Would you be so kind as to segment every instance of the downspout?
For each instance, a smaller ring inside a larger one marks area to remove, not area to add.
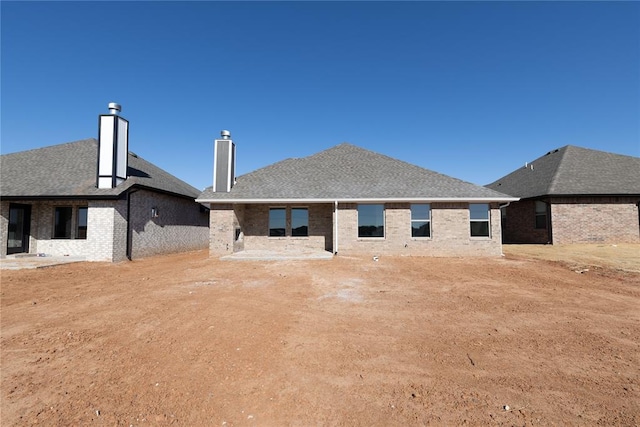
[[[131,216],[130,212],[131,204],[131,195],[140,190],[134,189],[136,190],[129,190],[127,193],[127,210],[126,221],[127,225],[126,238],[126,256],[128,260],[132,261],[132,237]]]
[[[334,240],[335,242],[334,251],[334,255],[337,255],[338,251],[338,233],[339,229],[338,224],[338,203],[337,199],[334,203],[335,208],[335,236]]]

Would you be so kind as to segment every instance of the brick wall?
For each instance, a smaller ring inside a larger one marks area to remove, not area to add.
[[[524,201],[513,202],[505,208],[506,212],[506,218],[503,225],[503,241],[506,243],[523,243],[546,244],[551,242],[551,237],[548,228],[540,229],[535,228],[535,200],[522,200]]]
[[[638,204],[640,197],[584,197],[580,198],[556,198],[551,201],[551,213],[553,240],[553,244],[584,243],[640,243],[640,222],[638,214]]]
[[[549,229],[535,229],[535,209],[534,200],[525,200],[511,203],[506,209],[506,219],[504,229],[504,243],[562,244],[575,243],[595,243],[599,242],[612,243],[635,243],[640,242],[640,229],[637,204],[640,200],[640,197],[571,197],[557,198],[544,199],[549,205]]]
[[[238,221],[232,205],[220,204],[221,205],[213,204],[210,210],[210,224],[209,228],[210,236],[210,256],[222,256],[228,254],[233,253],[235,230],[235,225]]]
[[[200,204],[188,199],[171,196],[155,192],[142,190],[131,193],[130,198],[130,218],[132,259],[159,254],[187,251],[207,248],[209,241],[209,214],[202,209]],[[152,207],[159,214],[152,218]]]
[[[10,202],[6,201],[0,201],[0,258],[5,258],[7,254],[8,228],[9,210]]]
[[[467,203],[431,203],[431,238],[415,238],[411,236],[411,216],[409,204],[385,204],[385,238],[358,238],[358,225],[357,204],[339,204],[339,217],[338,254],[414,255],[427,256],[496,256],[501,254],[500,213],[497,204],[491,206],[490,221],[491,230],[489,238],[470,237],[470,217]]]
[[[357,204],[340,203],[337,215],[338,229],[337,248],[338,254],[376,254],[444,256],[496,256],[501,254],[500,212],[497,204],[491,205],[491,238],[478,238],[470,237],[470,224],[468,203],[432,203],[432,236],[428,238],[411,238],[411,217],[409,204],[385,204],[385,238],[358,238]],[[241,238],[243,247],[248,250],[253,249],[277,250],[290,249],[306,249],[334,251],[335,239],[333,235],[334,219],[334,204],[305,205],[278,205],[257,204],[239,206],[225,205],[213,205],[211,210],[210,229],[210,255],[219,256],[230,253],[239,247],[234,241],[236,225],[240,225],[242,232]],[[289,230],[286,237],[268,237],[268,220],[270,207],[287,207],[287,226],[290,230],[290,209],[297,206],[309,207],[309,237],[291,237]]]
[[[81,256],[90,261],[120,262],[127,259],[127,199],[114,200],[62,200],[58,201],[24,200],[19,203],[31,205],[31,223],[29,252],[57,256]],[[206,248],[208,243],[208,216],[196,202],[144,190],[132,194],[131,206],[132,216],[132,254],[134,258],[158,254]],[[71,239],[53,239],[54,215],[55,207],[72,207]],[[87,216],[87,239],[76,239],[77,207],[88,207]],[[3,253],[6,257],[6,243],[9,203],[2,201],[2,240]],[[151,207],[157,207],[161,213],[159,217],[152,220],[150,216]]]
[[[278,205],[257,204],[244,206],[244,219],[242,228],[245,249],[276,250],[290,250],[294,249],[309,250],[323,250],[332,251],[333,245],[333,227],[332,222],[333,204],[316,204],[308,205],[288,204]],[[281,207],[286,209],[286,219],[287,232],[285,237],[269,237],[269,207]],[[291,237],[291,208],[300,207],[308,208],[309,221],[308,228],[308,237]]]

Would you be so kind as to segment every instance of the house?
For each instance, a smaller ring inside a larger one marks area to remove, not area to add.
[[[490,184],[488,188],[520,198],[519,202],[514,202],[503,208],[503,237],[505,243],[546,243],[561,244],[603,242],[612,243],[640,243],[639,205],[640,201],[640,158],[616,154],[569,145],[550,152]]]
[[[204,190],[196,200],[210,206],[210,252],[213,257],[246,250],[297,251],[325,251],[336,254],[374,254],[449,256],[495,256],[501,254],[500,205],[517,200],[513,197],[349,144],[344,143],[305,158],[287,159],[235,178],[235,146],[228,131],[222,131],[222,139],[215,141],[213,186]]]
[[[100,115],[99,141],[94,138],[0,156],[0,255],[5,258],[7,254],[34,254],[79,256],[91,261],[118,261],[157,254],[206,248],[209,234],[207,209],[194,201],[200,191],[140,157],[128,151],[128,121],[119,116],[120,106],[112,102],[110,114]]]

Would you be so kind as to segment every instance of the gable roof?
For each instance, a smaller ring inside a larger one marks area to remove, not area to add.
[[[549,152],[543,156],[488,185],[487,187],[516,197],[527,198],[545,196],[593,195],[640,195],[640,158],[616,154],[574,146],[568,145]]]
[[[424,200],[507,201],[516,199],[487,188],[479,186],[349,144],[344,143],[308,157],[284,160],[239,177],[229,193],[213,192],[212,187],[207,188],[196,201],[213,203],[294,201],[329,201]]]
[[[97,173],[98,141],[92,138],[73,142],[9,154],[0,156],[0,193],[3,198],[45,198],[68,197],[93,198],[93,199],[118,197],[132,186],[141,187],[188,198],[195,198],[200,191],[158,167],[130,152],[128,156],[128,179],[113,189],[98,189],[96,185]]]

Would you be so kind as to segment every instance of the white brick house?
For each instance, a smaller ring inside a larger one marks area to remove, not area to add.
[[[110,114],[100,116],[101,123],[100,140],[88,139],[0,156],[0,256],[5,258],[9,254],[33,254],[81,256],[91,261],[118,261],[158,254],[206,248],[209,236],[207,209],[195,201],[198,190],[138,156],[128,151],[128,122],[119,116],[117,107]]]
[[[210,252],[212,256],[220,256],[244,250],[259,250],[326,251],[336,254],[378,254],[446,256],[493,256],[501,254],[500,204],[518,200],[513,197],[348,144],[342,144],[305,158],[288,159],[260,169],[235,179],[235,147],[227,132],[223,130],[223,138],[216,141],[214,175],[214,185],[206,189],[196,200],[210,205]]]

